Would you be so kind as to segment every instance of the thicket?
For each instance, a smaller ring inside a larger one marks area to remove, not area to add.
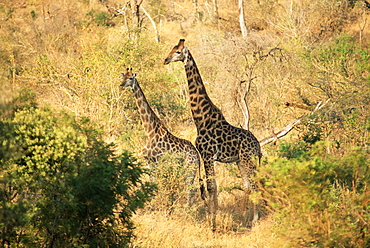
[[[330,99],[330,102],[326,108],[304,120],[303,125],[299,129],[303,141],[311,144],[321,140],[330,140],[338,151],[344,150],[349,146],[358,146],[367,148],[369,144],[369,112],[370,100],[368,92],[370,92],[370,66],[369,68],[370,54],[367,47],[362,47],[356,42],[354,38],[347,35],[339,35],[326,42],[319,45],[312,49],[306,50],[302,55],[304,66],[309,73],[304,79],[304,84],[314,92],[316,93],[316,99]],[[314,99],[309,92],[304,93],[300,92],[298,96],[301,102],[312,110],[315,104]]]
[[[369,139],[369,89],[370,71],[369,64],[370,58],[368,49],[360,46],[353,38],[346,35],[339,35],[303,52],[301,56],[303,66],[309,73],[307,78],[302,74],[306,86],[316,92],[316,97],[309,92],[303,90],[298,92],[297,97],[305,108],[313,110],[315,105],[314,99],[330,99],[330,103],[323,109],[307,117],[302,119],[302,124],[298,126],[299,136],[295,139],[283,142],[273,150],[268,150],[276,156],[269,157],[259,169],[258,176],[260,180],[262,193],[267,208],[274,216],[276,223],[276,233],[285,240],[287,247],[368,247],[370,243],[369,172],[370,168]]]
[[[302,152],[302,144],[293,144],[280,146],[279,157],[270,157],[267,163],[259,168],[258,176],[262,183],[261,187],[263,197],[269,210],[275,214],[276,232],[287,240],[287,247],[369,247],[370,243],[370,204],[369,186],[370,178],[370,157],[368,152],[360,148],[352,147],[342,157],[330,152],[331,143],[319,141],[311,147],[306,147],[307,150]]]
[[[0,129],[1,144],[0,151],[0,247],[125,247],[131,242],[133,225],[131,218],[136,209],[143,207],[153,194],[154,184],[141,180],[146,172],[128,152],[116,153],[114,145],[102,142],[102,133],[86,118],[77,118],[69,114],[46,107],[36,107],[33,94],[29,90],[24,90],[12,100],[3,102],[0,107],[1,114]]]

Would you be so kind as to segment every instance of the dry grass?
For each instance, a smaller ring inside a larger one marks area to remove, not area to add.
[[[246,229],[238,231],[224,231],[212,232],[206,223],[192,220],[188,218],[176,216],[166,216],[159,212],[151,212],[147,213],[142,213],[138,214],[134,217],[134,221],[137,227],[135,231],[136,238],[133,244],[136,247],[162,247],[164,248],[175,247],[179,248],[184,247],[222,247],[224,248],[231,247],[235,248],[240,247],[284,247],[279,245],[274,234],[271,230],[274,223],[271,219],[266,219],[262,220],[255,225],[253,229]]]
[[[236,165],[232,164],[226,166],[216,162],[216,175],[219,188],[218,196],[217,227],[216,232],[212,232],[208,218],[206,206],[197,193],[194,205],[188,207],[184,200],[187,190],[185,184],[180,181],[178,185],[174,185],[172,178],[167,174],[168,179],[157,180],[159,184],[159,191],[154,199],[142,210],[135,215],[133,220],[136,227],[134,233],[136,237],[133,243],[133,247],[283,247],[284,241],[278,242],[274,229],[275,222],[272,215],[267,215],[260,211],[261,219],[252,228],[246,227],[243,223],[247,209],[245,194],[240,188],[241,181]],[[168,196],[164,191],[171,187],[177,187],[176,200],[169,200]],[[158,164],[159,168],[165,168],[176,165],[167,162]]]

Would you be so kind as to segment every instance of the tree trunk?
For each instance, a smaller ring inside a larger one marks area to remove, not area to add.
[[[140,5],[141,5],[143,0],[140,1],[136,0],[131,0],[130,4],[131,6],[131,10],[134,18],[133,19],[134,22],[136,27],[139,28],[141,27],[140,10]]]
[[[201,21],[201,15],[199,11],[199,9],[198,0],[193,0],[193,2],[195,10],[196,16],[199,21]]]
[[[238,0],[239,16],[239,22],[241,30],[242,36],[243,38],[247,36],[247,30],[244,17],[243,0]]]
[[[238,98],[237,102],[242,112],[244,119],[244,124],[243,128],[247,130],[249,130],[249,111],[247,103],[247,97],[250,89],[251,81],[243,81],[239,83],[241,84],[240,85],[238,89]],[[248,84],[243,89],[242,84],[244,83]]]
[[[212,18],[214,23],[217,24],[218,24],[219,15],[218,14],[218,4],[217,0],[213,0],[213,14]]]

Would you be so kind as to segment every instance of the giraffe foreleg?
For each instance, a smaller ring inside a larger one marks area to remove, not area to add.
[[[195,178],[197,173],[197,170],[199,166],[199,162],[197,163],[193,161],[187,161],[186,163],[186,167],[189,172],[186,179],[186,184],[189,188],[188,196],[187,201],[188,206],[192,206],[194,202],[195,198],[195,194],[197,190],[196,187],[194,187]]]
[[[204,165],[206,176],[206,182],[207,186],[208,198],[206,201],[210,217],[211,227],[214,232],[216,229],[216,215],[218,207],[217,190],[217,185],[215,177],[214,165],[214,161],[210,160],[204,159]]]

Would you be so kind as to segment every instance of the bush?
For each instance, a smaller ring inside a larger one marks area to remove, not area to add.
[[[306,142],[314,143],[319,140],[329,140],[337,143],[338,148],[345,149],[344,144],[351,144],[366,147],[369,139],[366,127],[370,103],[368,95],[363,93],[369,91],[369,77],[370,69],[369,64],[370,56],[369,49],[356,43],[354,38],[347,35],[340,35],[328,41],[322,42],[313,48],[308,50],[303,57],[306,63],[306,69],[309,73],[305,79],[310,87],[309,94],[312,96],[307,95],[304,97],[311,100],[307,103],[312,105],[313,100],[316,96],[320,96],[320,102],[323,99],[331,99],[327,107],[321,110],[304,123]]]
[[[146,173],[129,153],[116,154],[113,144],[107,144],[102,141],[101,135],[86,118],[79,121],[65,113],[55,113],[53,109],[31,107],[20,109],[0,122],[0,133],[3,143],[7,141],[6,149],[9,154],[1,153],[0,185],[0,241],[2,245],[26,247],[33,246],[64,247],[124,247],[128,245],[132,236],[133,225],[130,218],[136,209],[142,207],[151,196],[154,188],[153,184],[142,181],[141,176]]]
[[[194,173],[197,169],[192,165],[186,166],[183,154],[165,154],[156,165],[151,169],[152,175],[158,186],[158,190],[155,198],[151,202],[151,206],[158,210],[170,213],[176,208],[183,208],[183,206],[194,201],[197,196],[196,191],[199,184],[195,181],[193,185],[190,181],[194,180]]]
[[[292,159],[278,158],[271,159],[268,164],[260,167],[259,176],[264,183],[261,187],[268,207],[275,214],[278,225],[276,230],[280,236],[285,236],[289,243],[288,247],[309,247],[369,247],[370,243],[369,229],[370,221],[370,210],[369,205],[370,197],[368,189],[370,180],[370,173],[369,154],[360,149],[353,149],[340,158],[327,152],[331,147],[325,142],[317,142],[312,149]]]
[[[278,151],[279,156],[289,159],[291,158],[295,158],[303,156],[308,149],[307,143],[303,142],[304,141],[299,141],[295,143],[286,142],[282,142]]]

